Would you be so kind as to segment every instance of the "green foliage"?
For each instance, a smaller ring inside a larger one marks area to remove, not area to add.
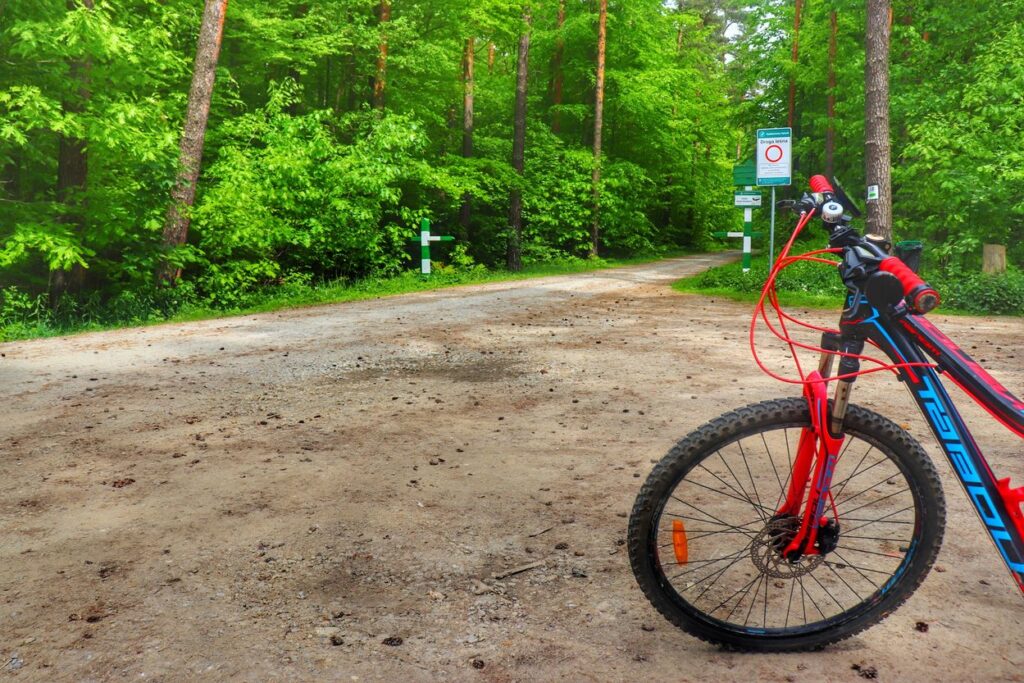
[[[938,267],[969,272],[980,268],[981,245],[989,241],[1007,245],[1012,263],[1024,260],[1024,47],[1024,4],[1008,2],[952,4],[938,1],[894,0],[890,68],[890,122],[893,165],[894,233],[897,239],[927,239]],[[835,173],[855,198],[864,198],[864,3],[857,0],[805,1],[799,44],[800,63],[792,65],[793,1],[770,0],[756,4],[745,18],[732,67],[749,99],[739,112],[746,129],[786,123],[790,78],[795,77],[796,97],[796,189],[806,186],[806,177],[825,171],[825,144],[828,128],[830,13],[836,12],[838,29],[835,68]]]
[[[831,297],[838,305],[842,303],[845,290],[835,268],[824,264],[812,262],[798,262],[784,269],[776,280],[776,287],[779,292],[814,294]],[[713,268],[688,280],[695,290],[728,290],[743,293],[759,293],[768,275],[767,264],[763,257],[754,261],[750,272],[744,274],[741,263],[737,262]]]
[[[978,313],[1024,315],[1024,273],[1017,269],[1010,269],[1003,273],[990,275],[976,272],[953,271],[936,284],[943,298],[943,305],[951,308]]]
[[[180,138],[202,6],[193,0],[95,0],[94,7],[65,0],[5,0],[0,16],[0,287],[5,292],[3,325],[142,322],[196,306],[233,310],[335,281],[348,283],[398,275],[414,266],[416,225],[424,217],[458,241],[435,250],[446,278],[505,261],[511,190],[523,192],[523,261],[572,263],[589,253],[595,216],[593,135],[597,9],[591,0],[566,0],[564,25],[555,23],[559,2],[532,3],[526,166],[522,178],[510,166],[517,40],[525,29],[522,0],[404,0],[392,2],[390,22],[380,23],[377,0],[255,0],[230,4],[188,243],[168,253],[162,246],[162,231],[178,169]],[[740,214],[731,206],[731,165],[752,147],[752,129],[785,121],[791,75],[797,100],[796,186],[824,167],[824,141],[831,124],[835,137],[835,172],[857,196],[863,185],[863,2],[806,0],[798,65],[791,64],[792,0],[610,1],[604,138],[598,220],[601,253],[618,255],[708,245],[710,231],[735,227]],[[892,115],[896,238],[927,238],[936,268],[956,288],[975,282],[981,243],[1007,243],[1011,263],[1024,257],[1024,4],[1007,2],[963,4],[896,0],[892,54]],[[473,154],[462,156],[463,51],[469,38],[475,47]],[[835,119],[827,117],[829,15],[838,17]],[[179,287],[168,293],[154,286],[154,273],[164,260],[183,270]],[[373,83],[383,42],[387,50],[383,111],[373,109]],[[562,76],[561,102],[555,103],[555,81]],[[803,273],[792,284],[817,281]],[[991,310],[1013,309],[992,299]]]
[[[208,188],[194,214],[197,246],[204,272],[198,280],[200,291],[212,302],[233,306],[245,293],[289,275],[304,274],[316,279],[353,278],[396,272],[407,260],[407,247],[420,213],[402,203],[406,193],[458,192],[444,172],[431,169],[420,158],[427,143],[420,124],[406,116],[391,113],[381,117],[359,113],[337,118],[331,111],[315,111],[302,115],[289,115],[285,109],[296,102],[294,83],[275,87],[267,106],[224,125],[218,159],[207,169]],[[340,137],[352,137],[352,145],[339,144]]]
[[[953,270],[944,275],[927,276],[928,281],[940,292],[943,301],[941,309],[978,314],[1024,315],[1024,273],[1013,267],[1003,274],[990,275],[971,271]],[[783,270],[777,279],[776,288],[784,302],[841,308],[846,291],[834,267],[819,263],[799,262]],[[755,298],[760,292],[767,275],[767,263],[762,259],[757,259],[749,273],[744,273],[739,262],[713,268],[701,274],[681,281],[677,287],[681,291],[736,295],[748,300]]]

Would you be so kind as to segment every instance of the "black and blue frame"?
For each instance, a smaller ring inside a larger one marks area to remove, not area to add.
[[[1024,593],[1024,515],[1021,511],[1024,489],[1011,489],[1009,479],[997,480],[939,377],[948,377],[997,420],[1017,436],[1024,438],[1024,403],[1012,394],[929,321],[901,306],[884,316],[863,297],[855,297],[860,303],[844,312],[840,330],[843,341],[869,340],[878,346],[895,364],[900,380],[904,382],[931,428],[1005,563],[1020,588]],[[933,367],[927,359],[926,354],[935,362]]]

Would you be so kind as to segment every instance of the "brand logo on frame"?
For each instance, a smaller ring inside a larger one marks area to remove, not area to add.
[[[930,422],[941,441],[965,487],[970,498],[1008,566],[1015,572],[1024,573],[1024,562],[1011,560],[1007,551],[1013,549],[1013,542],[1006,525],[1001,518],[991,496],[984,486],[980,475],[969,450],[958,433],[954,422],[943,406],[943,400],[929,377],[923,376],[925,386],[918,393]]]

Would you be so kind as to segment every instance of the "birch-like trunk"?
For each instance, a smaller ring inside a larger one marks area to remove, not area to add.
[[[186,243],[190,220],[188,213],[194,203],[213,91],[217,64],[221,47],[228,0],[206,0],[198,42],[193,77],[188,100],[185,124],[180,146],[180,170],[174,187],[171,193],[171,202],[163,232],[163,244],[166,250]],[[173,284],[180,275],[180,270],[165,262],[157,279],[166,284]]]

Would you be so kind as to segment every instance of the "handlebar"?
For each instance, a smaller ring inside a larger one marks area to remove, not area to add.
[[[911,309],[920,314],[925,314],[936,308],[941,301],[941,297],[935,289],[929,285],[900,259],[894,256],[890,256],[882,261],[879,265],[880,270],[894,275],[900,282],[903,287],[904,296]]]
[[[840,271],[849,288],[862,289],[869,279],[883,273],[896,278],[902,288],[903,298],[911,311],[923,315],[935,309],[942,302],[939,293],[912,270],[899,258],[888,255],[889,242],[876,236],[863,237],[850,226],[851,216],[845,214],[844,208],[848,201],[844,195],[837,200],[837,194],[832,182],[823,175],[815,175],[808,180],[812,194],[807,194],[799,201],[787,202],[785,207],[801,213],[817,211],[830,232],[830,246],[843,248],[844,258]]]

